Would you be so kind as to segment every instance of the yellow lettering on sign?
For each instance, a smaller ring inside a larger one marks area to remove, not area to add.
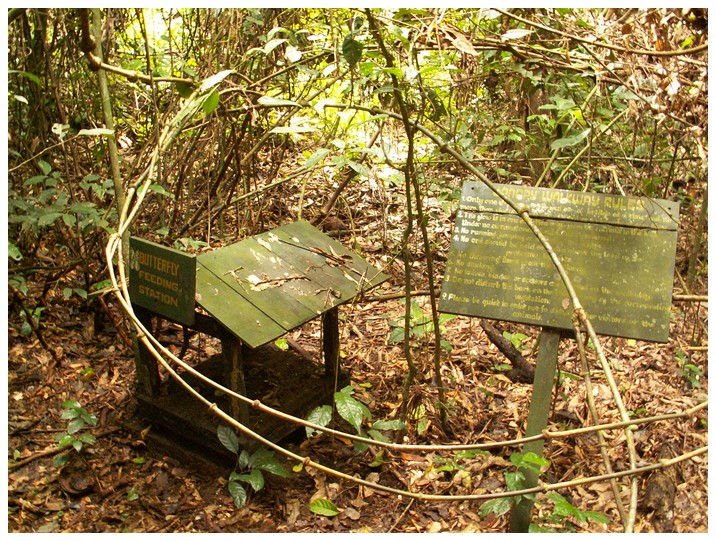
[[[170,306],[179,307],[179,302],[178,297],[173,296],[163,292],[144,285],[139,285],[138,290],[140,294],[150,299],[152,299],[165,305]]]
[[[148,282],[156,285],[162,288],[175,292],[179,292],[179,283],[177,282],[152,273],[147,272],[141,269],[138,274],[140,280]]]
[[[179,267],[179,263],[174,262],[157,256],[156,255],[144,252],[139,252],[139,261],[140,265],[175,277],[178,275]]]

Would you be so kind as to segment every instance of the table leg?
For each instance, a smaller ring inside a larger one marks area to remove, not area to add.
[[[338,307],[334,307],[323,314],[322,318],[323,332],[323,343],[324,359],[326,375],[334,379],[337,377],[339,365],[339,352],[340,348],[339,337],[339,324]]]
[[[242,342],[232,336],[223,338],[221,342],[222,344],[222,353],[224,358],[225,384],[228,388],[246,397],[246,391],[243,361],[245,346]],[[234,397],[229,397],[229,412],[231,417],[244,424],[248,424],[248,404]]]
[[[135,353],[135,365],[137,381],[141,393],[149,397],[154,398],[159,395],[161,381],[159,375],[158,364],[157,360],[135,334],[133,338]],[[152,313],[141,307],[133,305],[134,312],[141,323],[147,328],[150,333],[153,332],[152,321]]]

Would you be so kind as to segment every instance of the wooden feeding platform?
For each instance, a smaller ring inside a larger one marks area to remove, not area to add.
[[[195,256],[137,238],[130,240],[129,292],[136,315],[148,329],[153,330],[153,322],[162,318],[181,324],[187,338],[187,332],[199,332],[221,339],[222,353],[199,363],[193,368],[231,390],[291,415],[304,418],[313,407],[332,402],[333,393],[349,382],[349,373],[340,367],[338,307],[386,280],[387,276],[336,241],[304,221],[298,221],[225,247]],[[173,378],[160,379],[158,362],[140,342],[135,361],[137,373],[139,413],[153,424],[204,448],[224,452],[217,436],[218,417]],[[297,428],[294,424],[257,410],[186,372],[179,371],[184,380],[205,397],[241,423],[271,441],[278,442]],[[273,341],[303,324],[320,317],[322,321],[323,364],[292,351],[279,349]],[[239,434],[243,446],[251,448],[255,444]]]

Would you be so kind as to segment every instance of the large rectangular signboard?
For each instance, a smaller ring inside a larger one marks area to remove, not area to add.
[[[668,340],[678,218],[678,203],[656,199],[507,185],[499,185],[498,190],[519,204],[528,207],[530,215],[551,244],[571,279],[577,294],[597,332],[602,334],[663,342]],[[558,328],[571,329],[572,307],[565,287],[547,253],[523,220],[500,198],[482,182],[465,181],[441,294],[440,310],[444,312]]]

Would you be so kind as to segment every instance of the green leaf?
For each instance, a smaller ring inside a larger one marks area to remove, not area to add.
[[[542,468],[547,468],[550,464],[549,460],[530,452],[524,454],[520,453],[514,453],[510,456],[510,460],[516,467],[529,469],[537,473],[541,472]]]
[[[224,70],[210,77],[203,81],[199,89],[200,92],[202,93],[206,92],[221,82],[225,78],[230,74],[234,72],[234,69]]]
[[[293,106],[300,107],[300,104],[295,101],[277,98],[270,96],[262,96],[257,100],[259,104],[269,107],[278,106]]]
[[[242,481],[249,483],[254,491],[258,491],[262,489],[265,484],[265,480],[263,475],[259,469],[252,469],[249,474],[236,474],[231,476],[231,480],[235,480]]]
[[[175,85],[176,90],[182,98],[186,99],[190,97],[193,91],[191,86],[181,82],[177,82]]]
[[[465,450],[459,451],[455,454],[455,460],[472,459],[478,456],[487,455],[489,454],[486,450],[472,449]]]
[[[274,35],[278,34],[279,32],[283,32],[290,33],[287,29],[283,27],[278,26],[276,27],[275,27],[270,30],[269,31],[266,36],[266,39],[270,40],[272,39]]]
[[[370,446],[366,443],[359,441],[353,441],[353,445],[355,453],[357,454],[361,454],[365,452],[369,447]]]
[[[382,72],[387,74],[390,75],[394,75],[399,79],[403,79],[404,77],[404,73],[402,69],[398,67],[393,67],[391,68],[384,68],[383,67]]]
[[[573,146],[578,144],[582,141],[588,136],[591,131],[591,128],[587,128],[567,137],[558,139],[552,142],[550,146],[552,151],[563,148]]]
[[[251,456],[246,450],[242,450],[240,454],[239,455],[238,462],[239,468],[244,469],[248,467]]]
[[[156,183],[149,186],[149,189],[160,195],[166,196],[173,199],[174,198],[174,194],[166,190],[162,185]]]
[[[610,518],[602,513],[593,511],[584,511],[583,513],[587,519],[599,523],[606,524],[610,523]]]
[[[205,115],[210,115],[216,108],[220,102],[220,98],[219,94],[217,90],[214,90],[202,101],[201,105],[204,111]]]
[[[74,288],[73,291],[81,298],[86,300],[88,295],[87,291],[81,288]],[[95,421],[96,423],[96,419],[95,417]]]
[[[525,29],[511,29],[504,33],[501,37],[501,41],[508,41],[522,38],[534,32],[533,30]]]
[[[351,68],[354,68],[361,59],[363,50],[363,44],[354,39],[350,33],[344,40],[342,44],[342,52],[343,56]]]
[[[337,508],[334,503],[327,499],[323,498],[318,498],[310,503],[309,509],[314,513],[320,515],[329,517],[338,515],[340,512]]]
[[[95,283],[91,285],[90,290],[91,288],[91,291],[95,292],[110,288],[112,287],[112,283],[111,279],[106,279],[108,280],[103,280]]]
[[[57,455],[53,460],[53,465],[57,468],[63,466],[68,462],[69,458],[69,454],[64,453],[66,454]]]
[[[515,491],[524,489],[524,475],[520,472],[505,472],[505,483],[508,491]]]
[[[481,504],[479,510],[480,517],[485,517],[491,513],[492,513],[497,517],[504,515],[511,509],[513,499],[510,497],[502,497],[504,498],[499,498],[488,500]]]
[[[42,87],[42,83],[39,77],[32,73],[24,71],[14,70],[8,70],[8,74],[17,74],[25,77],[39,86]]]
[[[272,39],[266,43],[266,44],[263,49],[264,53],[268,55],[271,52],[278,46],[288,41],[288,40],[282,38],[278,38],[276,39]]]
[[[45,175],[38,175],[30,178],[23,183],[24,186],[29,186],[38,184],[45,181],[48,177]]]
[[[259,467],[263,470],[270,473],[278,477],[287,478],[291,477],[291,473],[280,463],[275,458],[274,462],[267,463]]]
[[[140,490],[138,486],[134,485],[128,490],[127,497],[127,501],[135,501],[139,498],[140,494]]]
[[[329,405],[315,407],[308,415],[306,420],[314,424],[321,426],[327,426],[330,422],[332,418],[332,407]],[[322,432],[306,426],[306,433],[309,438],[316,434],[320,434]]]
[[[60,212],[46,212],[40,216],[37,223],[39,227],[44,227],[48,226],[52,224],[59,218],[64,214]]]
[[[347,160],[348,165],[357,173],[362,176],[367,177],[369,174],[369,170],[363,165],[353,161],[349,159],[350,160]]]
[[[252,455],[249,461],[249,466],[253,468],[258,468],[277,476],[286,478],[291,476],[290,472],[286,470],[283,466],[273,454],[272,452],[264,448],[260,448]]]
[[[32,327],[26,320],[22,322],[20,331],[21,335],[25,337],[29,336],[32,332]]]
[[[287,46],[285,55],[287,59],[291,62],[298,62],[302,57],[302,53],[293,46]]]
[[[80,417],[72,420],[68,423],[67,430],[69,434],[73,434],[77,432],[85,427],[85,421]]]
[[[381,442],[385,443],[389,443],[390,441],[388,438],[379,431],[376,429],[372,428],[367,431],[367,432],[370,437],[375,440]]]
[[[78,406],[79,407],[70,407],[62,412],[61,417],[63,419],[74,419],[80,417],[82,408]]]
[[[95,443],[96,439],[94,436],[88,433],[77,434],[76,440],[80,441],[80,442],[88,444],[92,444]]]
[[[75,439],[74,437],[68,434],[61,434],[58,443],[58,447],[61,449],[73,443]]]
[[[12,241],[8,240],[8,257],[9,257],[16,261],[19,261],[23,259],[22,253],[18,248]]]
[[[219,425],[217,428],[217,435],[219,440],[225,448],[234,453],[239,453],[239,440],[237,435],[233,429],[224,425]]]
[[[229,482],[228,486],[228,490],[232,498],[234,503],[237,508],[242,508],[247,500],[247,493],[244,487],[240,483],[234,482]]]
[[[330,150],[325,148],[320,148],[309,157],[306,161],[304,167],[309,168],[313,166],[322,160],[326,156],[330,153]]]
[[[374,459],[369,465],[369,467],[377,467],[381,465],[384,461],[384,449],[380,449],[380,451],[376,454]]]
[[[38,165],[45,176],[49,175],[52,170],[51,166],[45,161],[43,160],[38,160]]]
[[[355,428],[358,433],[359,433],[364,416],[369,417],[370,413],[365,406],[354,398],[347,392],[341,391],[334,394],[336,410],[340,416]]]
[[[573,506],[562,496],[556,493],[548,493],[548,498],[554,502],[553,514],[562,517],[570,517],[580,522],[585,522],[586,519],[581,511]]]
[[[372,424],[372,428],[380,430],[401,430],[406,426],[403,422],[398,419],[391,420],[380,420],[376,421]]]
[[[78,135],[87,136],[99,136],[97,135],[109,136],[114,134],[114,130],[103,128],[94,128],[92,129],[81,129],[78,133]]]
[[[92,426],[96,426],[97,422],[97,416],[84,410],[82,410],[81,414],[81,418],[82,418],[84,422]]]
[[[388,339],[388,343],[394,343],[403,341],[405,336],[405,329],[402,327],[394,327],[390,334]]]

